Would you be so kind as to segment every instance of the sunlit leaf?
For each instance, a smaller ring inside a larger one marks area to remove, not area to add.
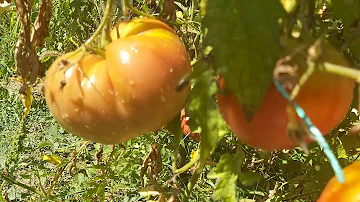
[[[206,9],[207,1],[209,0],[201,0],[200,3],[200,8],[201,14],[203,17],[206,13]]]
[[[280,0],[280,1],[282,4],[285,10],[289,13],[291,13],[295,11],[297,6],[298,6],[299,2],[299,0]]]
[[[197,151],[196,150],[192,150],[190,154],[190,158],[191,160],[195,159],[195,158],[197,155]]]
[[[213,152],[217,143],[224,135],[223,131],[227,129],[226,124],[218,110],[217,107],[214,96],[217,91],[217,85],[212,75],[212,71],[207,71],[197,78],[191,93],[189,97],[189,101],[188,108],[190,112],[190,116],[201,129],[200,136],[201,136],[200,149],[200,162],[205,162],[206,158]]]
[[[55,155],[45,155],[44,157],[43,155],[43,160],[51,163],[55,165],[57,165],[61,164],[61,161],[59,157]]]
[[[337,143],[338,144],[336,150],[337,148],[338,155],[340,155],[344,158],[347,159],[351,156],[353,155],[351,154],[355,155],[355,158],[357,158],[358,154],[356,153],[351,153],[354,151],[358,148],[360,147],[360,141],[359,136],[355,135],[345,135],[341,137],[340,137]],[[337,158],[340,158],[340,156],[339,157]]]
[[[208,0],[206,8],[206,14],[203,21],[203,30],[205,34],[204,41],[205,46],[213,46],[212,54],[214,58],[215,69],[219,70],[222,75],[225,79],[227,88],[235,92],[243,106],[248,119],[250,120],[259,107],[267,90],[271,83],[272,79],[272,72],[279,55],[279,47],[280,31],[279,18],[283,17],[286,13],[279,0],[259,0],[255,1],[241,0],[230,0],[225,2],[222,0]]]
[[[149,185],[151,186],[148,186],[144,187],[139,190],[139,194],[142,196],[157,196],[162,195],[154,188],[156,187]]]
[[[21,94],[22,99],[24,107],[25,107],[24,112],[22,119],[25,119],[30,112],[31,108],[31,105],[33,101],[32,88],[33,87],[29,87],[25,92],[25,94]]]
[[[339,143],[336,147],[337,158],[339,159],[342,158],[347,159],[348,157],[347,153],[346,152],[346,151],[341,143]]]
[[[224,154],[222,155],[218,164],[207,176],[210,179],[218,179],[215,191],[213,195],[214,200],[218,200],[222,199],[225,202],[235,202],[237,198],[236,193],[237,180],[239,176],[241,170],[240,169],[241,164],[244,160],[244,155],[242,150],[238,149],[235,156],[228,154]]]

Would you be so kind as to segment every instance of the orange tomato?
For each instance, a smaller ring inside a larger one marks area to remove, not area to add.
[[[286,109],[288,102],[280,93],[274,84],[271,84],[265,96],[262,104],[250,122],[248,122],[243,114],[241,105],[234,94],[221,95],[217,95],[219,109],[225,120],[241,141],[250,145],[264,150],[283,149],[288,149],[296,147],[298,143],[292,140],[288,134],[287,128],[288,120]],[[296,99],[298,103],[304,110],[315,126],[325,135],[328,133],[343,120],[349,109],[353,96],[354,80],[326,72],[320,71],[316,71],[310,77],[300,91]],[[328,62],[339,65],[348,66],[347,62],[334,50],[330,48],[328,50]],[[220,77],[219,84],[221,88],[225,88],[225,80]],[[305,142],[309,143],[313,141],[305,134]]]
[[[181,113],[180,118],[181,124],[180,128],[181,126],[183,133],[184,136],[189,135],[187,136],[193,139],[197,142],[200,142],[200,135],[198,133],[194,133],[192,132],[190,126],[186,123],[189,121],[190,117],[187,117],[185,113],[185,110],[182,110]]]
[[[318,202],[360,202],[360,162],[358,161],[357,161],[344,168],[343,170],[345,177],[345,182],[344,184],[340,184],[337,180],[335,176],[329,181],[322,193],[317,201]]]
[[[86,53],[82,58],[80,54],[68,53],[56,59],[48,71],[46,76],[44,92],[47,104],[53,116],[65,130],[73,134],[95,142],[106,144],[113,144],[123,142],[148,132],[157,130],[165,125],[179,113],[184,106],[190,87],[180,92],[176,92],[176,87],[180,79],[191,71],[189,57],[184,46],[174,31],[163,22],[153,19],[136,19],[124,23],[113,30],[112,35],[113,41],[105,47],[105,59]]]

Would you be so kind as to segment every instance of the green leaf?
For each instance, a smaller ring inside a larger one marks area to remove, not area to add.
[[[82,173],[77,173],[74,178],[74,182],[79,183],[79,184],[83,183],[85,179],[85,175]]]
[[[360,18],[360,1],[358,0],[332,0],[333,7],[334,9],[335,15],[343,20],[344,32],[344,39],[349,47],[349,48],[351,52],[354,57],[359,57],[360,55],[360,47],[359,49],[360,41],[360,35],[358,25],[359,24],[354,22]]]
[[[213,152],[218,141],[222,138],[224,134],[222,131],[227,129],[226,124],[218,110],[214,97],[214,96],[217,91],[217,86],[216,82],[213,78],[212,71],[209,70],[205,72],[199,77],[195,80],[194,86],[189,97],[189,103],[188,108],[190,116],[201,129],[200,156],[200,163],[204,163],[207,157]]]
[[[337,158],[340,158],[338,159],[342,158],[347,159],[348,157],[347,153],[342,143],[340,141],[339,144],[336,145]]]
[[[225,78],[227,88],[236,94],[240,102],[244,107],[246,117],[250,120],[261,104],[266,92],[272,81],[273,75],[272,73],[276,62],[279,57],[279,47],[280,31],[279,18],[283,17],[286,13],[279,0],[259,0],[255,1],[241,0],[231,0],[227,1],[219,0],[208,0],[206,10],[206,14],[203,21],[204,45],[213,47],[211,54],[214,58],[214,68],[220,71],[221,75]]]
[[[332,0],[332,3],[334,11],[337,16],[338,17],[342,19],[345,26],[347,26],[354,22],[354,20],[360,17],[360,12],[359,14],[360,6],[360,1],[356,0]]]
[[[104,183],[100,183],[97,190],[98,201],[105,201],[105,190],[106,184]]]
[[[220,179],[217,183],[216,188],[213,195],[214,200],[221,200],[221,199],[225,202],[230,202],[237,201],[236,190],[238,175],[240,172],[240,168],[241,164],[244,160],[244,155],[241,147],[239,147],[235,156],[228,154],[223,154],[220,158],[218,165],[206,176],[210,179]]]
[[[57,137],[58,135],[58,129],[57,125],[50,125],[48,129],[48,133],[50,136]]]
[[[358,148],[360,147],[359,137],[355,135],[345,135],[341,137],[340,137],[337,142],[338,145],[335,146],[337,146],[338,158],[342,158],[349,159],[353,154],[355,158],[357,155],[358,157],[358,153],[354,152]]]
[[[37,149],[39,150],[47,146],[53,147],[53,142],[47,141],[45,142],[40,143]]]
[[[26,179],[31,179],[32,176],[28,174],[20,174],[21,178]]]
[[[247,186],[251,186],[253,185],[262,179],[262,176],[256,173],[252,172],[241,172],[239,175],[239,181],[243,184]]]

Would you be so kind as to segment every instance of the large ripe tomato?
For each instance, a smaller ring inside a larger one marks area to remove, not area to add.
[[[178,114],[184,106],[190,87],[180,92],[175,91],[179,81],[183,76],[191,71],[188,53],[175,32],[163,22],[153,19],[137,19],[124,23],[120,26],[121,30],[116,29],[113,33],[120,31],[120,36],[112,37],[113,41],[105,47],[105,59],[88,53],[78,61],[80,54],[69,53],[57,58],[48,71],[46,76],[44,94],[51,113],[64,129],[73,134],[99,143],[112,144],[122,142],[151,131],[157,130],[166,124]],[[66,58],[67,62],[60,62]],[[75,63],[69,67],[64,66]]]
[[[344,184],[340,184],[337,180],[336,176],[333,177],[328,183],[317,201],[318,202],[360,202],[360,162],[358,161],[357,161],[344,168],[343,170],[345,177],[345,182]]]
[[[234,94],[217,95],[219,108],[225,120],[240,140],[252,146],[266,150],[293,148],[299,144],[292,140],[287,132],[288,117],[286,111],[288,102],[280,93],[277,89],[272,83],[265,96],[262,105],[250,122],[247,122],[242,112],[242,108]],[[317,71],[309,78],[296,99],[298,103],[305,111],[308,116],[324,135],[328,133],[343,120],[349,109],[353,96],[354,80],[329,73]],[[330,46],[327,50],[328,62],[339,65],[348,66],[347,62],[333,49]],[[224,87],[225,83],[224,79],[219,79],[220,87]],[[312,141],[305,133],[307,143]]]

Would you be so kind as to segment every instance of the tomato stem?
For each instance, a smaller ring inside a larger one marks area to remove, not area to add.
[[[80,52],[82,52],[79,59],[80,60],[85,53],[89,48],[91,50],[90,44],[104,31],[106,32],[107,31],[103,29],[107,26],[109,20],[110,14],[112,11],[112,5],[114,4],[114,0],[107,0],[106,6],[103,17],[102,21],[97,29],[88,40],[84,43],[78,48],[70,55],[67,57],[70,57]],[[104,53],[102,56],[101,54],[103,53],[97,50],[96,53],[100,54],[100,56],[104,57]],[[104,42],[102,41],[102,43],[106,43]]]
[[[344,66],[334,64],[330,63],[324,62],[319,70],[324,71],[335,74],[350,78],[354,79],[356,82],[360,83],[360,71],[356,69],[344,67]],[[310,64],[315,66],[315,64],[314,63]]]
[[[298,85],[297,83],[291,93],[290,98],[292,100],[296,99],[296,98],[300,91],[301,87],[305,84],[309,77],[313,74],[315,70],[315,66],[310,64],[308,68],[306,70],[301,76],[299,80]]]
[[[0,178],[1,178],[5,181],[18,186],[23,188],[29,191],[37,194],[48,199],[49,200],[54,201],[58,201],[52,198],[54,197],[50,195],[47,196],[45,195],[40,191],[34,188],[20,182],[16,181],[9,177],[4,175],[1,172],[0,174]]]
[[[324,61],[323,62],[320,58],[325,54],[326,47],[324,43],[324,37],[319,37],[314,43],[308,50],[308,56],[309,56],[307,60],[308,68],[311,71],[316,69],[322,71],[324,71],[342,76],[354,79],[355,80],[359,83],[360,81],[360,71],[353,68],[349,68],[344,66],[331,63]]]
[[[47,196],[49,197],[50,196],[52,191],[54,187],[61,175],[65,170],[69,164],[73,162],[78,154],[91,142],[89,141],[85,141],[80,147],[77,151],[75,151],[71,159],[63,166],[59,169],[54,178],[53,181],[50,186],[47,192]]]
[[[112,10],[111,8],[114,2],[114,0],[107,0],[106,6],[102,21],[97,29],[93,34],[84,44],[85,46],[89,46],[89,44],[90,44],[100,35],[104,28],[106,26],[109,19],[110,14]]]
[[[190,21],[193,21],[194,20],[195,12],[195,8],[198,3],[197,0],[193,0],[192,2],[191,0],[191,6],[190,17]]]
[[[104,47],[111,42],[110,32],[111,30],[111,22],[110,20],[106,20],[108,21],[106,22],[103,30],[102,31],[101,45],[102,49]],[[110,14],[113,14],[113,10],[112,6],[110,6],[110,10],[105,12],[109,12],[109,13],[109,19],[111,15]]]
[[[102,49],[96,47],[88,46],[83,45],[87,48],[86,49],[91,51],[95,53],[101,57],[105,59],[105,51]]]
[[[125,8],[123,10],[124,14],[126,14],[126,8],[133,12],[134,13],[140,16],[144,16],[149,18],[153,18],[155,17],[151,15],[141,11],[132,6],[129,0],[125,0],[123,1]]]
[[[182,137],[180,134],[179,132],[179,134],[175,134],[174,146],[175,148],[174,147],[173,158],[172,165],[173,173],[176,174],[176,172],[175,172],[177,169],[177,157],[179,152],[179,148],[181,140],[181,136]]]
[[[44,195],[46,195],[46,192],[41,182],[41,180],[40,175],[38,170],[36,170],[35,175],[37,177],[39,186],[41,191],[43,194]]]
[[[173,172],[176,174],[182,173],[188,170],[200,159],[200,155],[198,153],[194,159],[193,159],[188,163],[182,167],[178,169],[175,169]]]
[[[192,176],[188,184],[188,186],[185,192],[185,197],[183,201],[186,202],[187,202],[189,198],[192,191],[192,190],[197,182],[197,180],[200,176],[203,169],[203,167],[198,167]]]

